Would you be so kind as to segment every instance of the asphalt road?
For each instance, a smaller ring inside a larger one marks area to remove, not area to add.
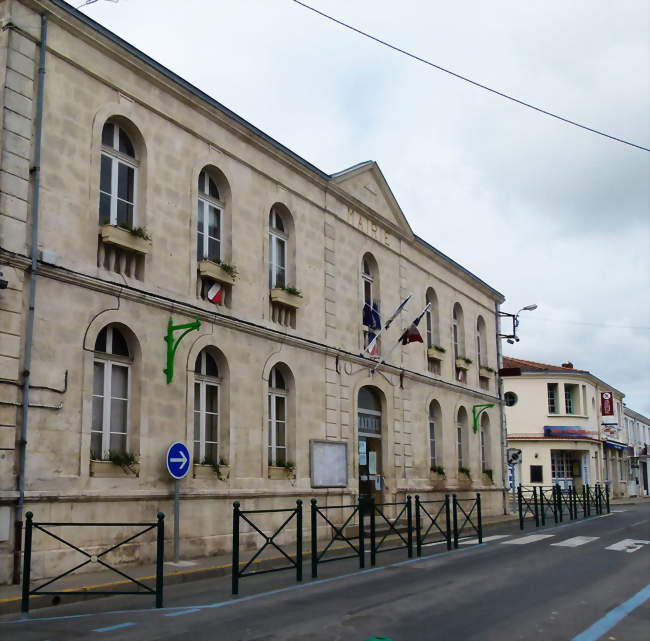
[[[364,641],[373,637],[386,637],[395,641],[649,641],[650,632],[650,505],[617,506],[613,514],[539,530],[529,527],[523,534],[506,524],[482,545],[467,545],[446,554],[443,546],[425,547],[422,559],[404,560],[403,552],[382,556],[390,565],[359,572],[351,562],[342,562],[352,574],[335,576],[344,567],[336,562],[323,567],[322,579],[295,585],[286,573],[249,578],[242,582],[241,596],[234,600],[228,596],[228,577],[170,587],[166,593],[166,609],[133,609],[146,604],[146,598],[115,597],[39,610],[27,621],[0,620],[0,641],[66,641],[96,639],[100,641],[190,640],[197,641]]]

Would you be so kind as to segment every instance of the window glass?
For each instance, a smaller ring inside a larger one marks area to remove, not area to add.
[[[117,355],[128,357],[130,356],[127,342],[121,332],[115,328],[111,327],[112,340],[112,344],[110,353]]]
[[[135,158],[135,154],[133,146],[130,139],[121,127],[118,129],[119,133],[119,151],[124,154],[129,156]]]
[[[543,483],[543,466],[539,465],[530,465],[530,479],[531,483]]]
[[[105,123],[102,130],[102,145],[109,147],[114,147],[114,127],[113,123]]]

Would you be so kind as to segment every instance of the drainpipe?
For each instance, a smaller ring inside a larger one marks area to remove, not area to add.
[[[501,433],[501,446],[502,458],[501,462],[502,486],[506,488],[507,480],[507,429],[503,401],[503,382],[499,372],[503,365],[501,340],[499,336],[501,332],[501,319],[499,315],[500,307],[500,303],[495,303],[496,339],[497,367],[497,393],[500,400],[499,409]],[[507,500],[509,488],[503,489],[502,495],[504,516],[508,514],[508,509]]]
[[[34,332],[35,304],[37,284],[38,244],[40,193],[41,146],[45,79],[45,60],[47,44],[47,15],[41,15],[40,45],[34,138],[34,155],[32,173],[31,242],[31,259],[28,303],[23,360],[22,405],[22,418],[19,443],[18,480],[18,498],[15,510],[14,525],[14,550],[13,583],[17,585],[20,581],[20,569],[25,489],[25,476],[27,452],[27,437],[29,421],[29,405],[33,336]]]

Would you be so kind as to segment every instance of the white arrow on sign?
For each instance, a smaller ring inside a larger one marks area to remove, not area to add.
[[[188,462],[188,458],[186,457],[182,451],[179,453],[180,457],[181,458],[171,458],[169,459],[171,463],[180,463],[180,469],[183,469],[187,462]]]
[[[634,552],[640,549],[645,545],[649,545],[650,541],[646,540],[623,539],[623,540],[616,543],[605,548],[605,549],[617,551],[624,551],[628,553]]]

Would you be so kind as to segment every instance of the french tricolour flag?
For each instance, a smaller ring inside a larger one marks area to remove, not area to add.
[[[215,282],[209,289],[207,295],[208,300],[217,305],[223,304],[224,294],[224,289],[222,284]]]

